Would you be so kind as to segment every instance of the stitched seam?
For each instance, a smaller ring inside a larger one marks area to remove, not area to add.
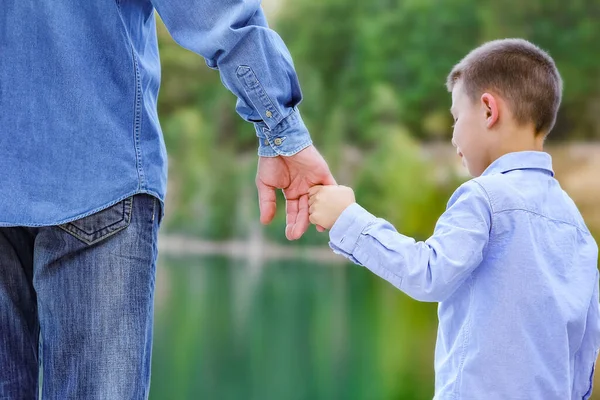
[[[133,196],[137,193],[132,193],[124,196],[115,201],[112,202],[105,206],[100,207],[93,210],[75,218],[76,219],[70,219],[66,221],[62,221],[57,224],[58,225],[62,225],[70,223],[86,217],[109,208],[122,201],[129,197]],[[32,225],[35,226],[44,226],[42,225]]]
[[[141,190],[137,189],[134,191],[128,192],[127,194],[122,196],[116,200],[110,202],[105,205],[96,208],[88,212],[69,218],[60,220],[56,222],[48,223],[30,223],[26,221],[15,223],[9,223],[5,221],[0,221],[0,227],[12,227],[17,226],[32,227],[36,227],[57,226],[66,224],[77,220],[93,214],[97,212],[101,211],[129,197],[134,196],[138,194],[147,194],[158,198],[161,202],[161,205],[164,200],[156,191],[147,189]]]
[[[489,231],[488,242],[484,247],[483,252],[486,252],[493,237],[492,232],[494,228],[495,224],[495,220],[496,212],[494,211],[494,207],[489,193],[483,185],[479,182],[475,180],[473,180],[481,189],[486,197],[491,211],[490,226]]]
[[[592,393],[595,373],[596,361],[597,360],[599,351],[597,350],[596,349],[594,360],[591,368],[590,375],[588,380],[589,385],[588,389],[584,395],[583,394],[583,399],[589,399]]]
[[[131,197],[131,206],[128,213],[126,222],[122,225],[113,229],[112,231],[107,228],[114,226],[115,224],[122,223],[125,218],[121,219],[120,221],[102,229],[97,231],[93,234],[89,234],[81,235],[68,229],[68,228],[72,227],[77,228],[70,224],[67,227],[63,226],[58,227],[62,229],[72,235],[77,239],[80,240],[89,245],[102,241],[112,236],[126,228],[130,225],[131,221],[133,206],[133,197]],[[98,237],[92,237],[104,231],[108,231],[104,234],[100,234]]]
[[[110,230],[114,226],[120,223],[126,219],[124,215],[121,219],[107,226],[105,226],[93,232],[88,232],[74,225],[73,222],[66,224],[68,225],[58,226],[64,230],[79,236],[93,236],[100,232],[104,230]]]
[[[125,228],[131,223],[131,208],[129,208],[129,213],[125,208],[125,203],[123,211],[125,215],[122,219],[110,225],[96,231],[92,233],[88,233],[82,230],[70,223],[58,227],[72,235],[76,238],[88,244],[92,244],[111,236]]]
[[[376,221],[371,221],[363,228],[357,237],[357,238],[351,251],[350,254],[354,254],[354,253],[358,247],[360,239],[365,236],[367,235],[363,232],[370,227],[375,224]],[[350,227],[356,223],[358,218],[355,217],[350,224]]]
[[[505,209],[501,211],[497,212],[497,214],[499,214],[512,211],[521,211],[532,214],[553,222],[562,223],[573,227],[579,230],[581,233],[588,234],[588,232],[587,232],[576,225],[567,221],[555,219],[539,213],[530,210],[519,208],[512,208],[510,209]]]
[[[291,113],[280,121],[271,132],[273,132],[277,135],[279,135],[292,126],[293,123],[300,123],[301,118],[299,110],[294,106]]]
[[[143,171],[143,167],[140,144],[140,134],[142,118],[141,111],[142,94],[141,85],[141,80],[138,61],[130,35],[125,26],[120,5],[120,0],[116,0],[117,10],[125,33],[129,42],[131,49],[135,80],[134,112],[133,119],[134,146],[136,155],[136,167],[138,175],[138,191],[145,187],[145,175]]]
[[[280,151],[274,150],[279,154],[285,156],[294,154],[307,147],[311,145],[312,144],[312,140],[310,140],[302,144],[295,147],[291,150],[283,152],[284,151]]]
[[[272,139],[283,133],[287,129],[293,124],[291,123],[297,123],[301,120],[300,113],[297,107],[293,107],[291,113],[279,121],[276,126],[271,129],[269,127],[263,120],[255,122],[255,129],[257,133],[257,137],[261,138]]]
[[[251,67],[246,65],[239,65],[238,71],[242,68],[248,68],[247,72],[243,74],[237,72],[238,80],[240,80],[250,101],[261,118],[261,121],[267,126],[269,130],[273,129],[285,119],[283,117],[275,107],[272,101],[266,92],[261,82],[257,79],[256,75]],[[260,106],[271,112],[272,116],[266,120],[262,114],[258,109],[257,105],[251,95],[256,95],[261,103]],[[247,81],[246,76],[250,74],[256,83],[256,85],[252,87]],[[267,120],[273,120],[275,123],[272,128],[267,122]]]
[[[143,169],[141,146],[140,139],[142,119],[141,106],[142,101],[141,82],[139,67],[136,54],[132,46],[132,54],[134,62],[136,85],[135,105],[134,126],[135,147],[136,155],[136,161],[139,179],[139,187],[141,188],[145,187],[145,175]]]
[[[117,233],[124,229],[128,226],[129,222],[121,226],[108,232],[105,234],[98,237],[92,238],[85,237],[62,227],[61,228],[70,234],[72,234],[74,238],[80,240],[89,245],[93,244],[100,241],[112,236]],[[88,236],[93,236],[91,235],[85,235]]]
[[[395,277],[400,280],[399,285],[401,285],[405,288],[405,285],[402,285],[404,279],[403,276],[399,275],[393,270],[384,265],[379,261],[379,257],[377,257],[377,264],[380,269],[387,272]],[[405,290],[401,288],[401,290],[403,290],[404,291]]]
[[[388,272],[397,278],[401,280],[402,283],[403,279],[403,276],[399,275],[393,270],[387,267],[386,264],[381,265],[383,263],[379,262],[379,258],[377,258],[377,264],[379,268]],[[361,239],[369,235],[367,235],[361,232],[358,239],[357,240],[353,250],[351,254],[354,255],[355,250],[358,248],[360,239]],[[373,225],[378,221],[376,220],[368,224],[363,230],[363,232],[369,227]],[[427,244],[426,245],[429,247]]]
[[[473,180],[473,182],[477,184],[482,190],[486,196],[492,212],[492,214],[495,213],[491,197],[488,192],[482,184],[476,180]]]
[[[94,235],[105,230],[109,230],[109,229],[125,220],[130,218],[131,211],[133,198],[131,197],[122,201],[122,209],[123,217],[119,220],[107,226],[105,226],[90,233],[78,227],[74,224],[77,220],[67,223],[67,226],[62,226],[60,227],[66,230],[73,230],[78,232],[72,232],[72,233],[79,234],[84,234],[90,236]],[[106,209],[101,211],[109,210],[109,208]],[[92,214],[87,217],[93,216]],[[129,208],[129,210],[126,209]]]
[[[454,398],[459,400],[460,389],[462,382],[463,373],[464,367],[464,363],[466,359],[467,349],[467,345],[470,338],[471,327],[471,323],[472,305],[474,294],[474,278],[472,274],[469,278],[470,282],[469,293],[469,304],[465,330],[462,349],[462,352],[459,365],[457,377],[454,390]]]
[[[346,235],[344,234],[340,240],[340,244],[339,248],[343,251],[348,254],[353,255],[355,251],[358,247],[358,243],[361,238],[363,230],[357,235],[356,239],[353,244],[351,249],[348,250],[350,251],[346,251],[344,243],[346,240]],[[345,232],[347,233],[350,229],[356,222],[357,218],[357,216],[353,216],[353,217],[347,228]]]

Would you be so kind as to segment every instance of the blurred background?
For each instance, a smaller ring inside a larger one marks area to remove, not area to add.
[[[328,237],[312,228],[299,242],[287,242],[284,235],[284,203],[281,195],[277,219],[268,227],[259,225],[255,182],[257,141],[252,126],[235,114],[235,97],[221,85],[218,73],[206,67],[202,58],[177,46],[159,22],[163,77],[159,108],[170,164],[168,198],[160,245],[157,286],[151,399],[278,399],[384,399],[411,400],[432,399],[434,387],[433,356],[437,323],[436,304],[418,303],[370,273],[332,254],[327,246]],[[450,143],[452,121],[448,110],[452,101],[443,84],[450,68],[473,48],[489,40],[508,37],[525,37],[551,53],[564,79],[564,97],[557,124],[546,145],[553,157],[556,177],[575,200],[593,233],[600,236],[600,24],[599,0],[494,0],[272,0],[262,2],[271,24],[283,38],[293,56],[305,98],[300,108],[318,149],[323,153],[339,183],[352,186],[360,203],[375,214],[391,221],[401,232],[419,239],[427,239],[453,190],[467,178]],[[592,399],[600,399],[600,384],[597,390]]]

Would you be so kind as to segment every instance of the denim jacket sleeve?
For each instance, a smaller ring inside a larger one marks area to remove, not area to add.
[[[437,222],[433,235],[425,241],[418,242],[411,238],[401,234],[388,222],[372,215],[357,204],[353,204],[345,210],[335,223],[330,232],[330,245],[334,251],[365,267],[417,300],[441,302],[448,298],[467,278],[472,271],[481,263],[488,243],[492,220],[491,206],[488,197],[477,182],[469,181],[458,189],[450,199],[447,209]]]
[[[204,57],[209,67],[219,70],[223,84],[238,97],[236,110],[241,117],[250,122],[254,122],[256,134],[259,139],[259,155],[269,157],[293,155],[313,143],[297,108],[302,98],[301,90],[289,51],[277,33],[269,28],[259,0],[151,0],[173,38],[178,44]]]

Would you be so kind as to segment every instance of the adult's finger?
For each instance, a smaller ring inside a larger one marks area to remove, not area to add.
[[[293,239],[300,239],[303,235],[308,229],[310,225],[309,217],[308,200],[308,195],[302,195],[299,200],[298,208],[298,212],[292,235]]]
[[[273,219],[275,215],[276,209],[276,193],[274,188],[265,184],[259,179],[257,179],[256,182],[258,192],[259,200],[260,219],[261,223],[265,224],[269,224]]]
[[[298,213],[298,199],[288,199],[286,196],[286,226],[285,235],[288,240],[294,240],[292,234],[297,217]]]
[[[290,240],[296,240],[302,237],[308,228],[309,224],[308,205],[308,199],[307,195],[302,195],[298,200],[286,200],[286,237]]]

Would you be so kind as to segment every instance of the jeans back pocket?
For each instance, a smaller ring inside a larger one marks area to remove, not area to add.
[[[82,218],[65,224],[59,225],[59,227],[78,239],[89,245],[96,243],[126,228],[130,224],[131,220],[133,197],[129,197],[109,207],[91,215]]]

